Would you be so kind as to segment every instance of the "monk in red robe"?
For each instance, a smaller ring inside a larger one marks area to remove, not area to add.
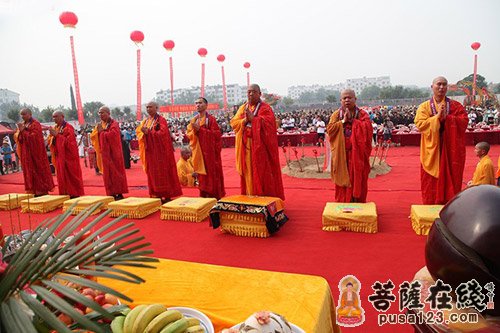
[[[158,104],[154,102],[147,103],[148,118],[143,120],[136,130],[137,136],[139,143],[140,157],[147,175],[149,192],[151,197],[161,198],[163,202],[170,201],[172,197],[181,196],[182,192],[177,172],[173,146],[167,121],[162,116],[158,114]]]
[[[459,192],[461,192],[466,153],[465,148],[465,133],[468,122],[468,118],[463,106],[458,102],[446,97],[448,81],[441,76],[434,79],[431,87],[433,92],[431,99],[421,104],[416,112],[415,123],[421,134],[420,154],[421,168],[421,187],[423,203],[428,205],[439,204],[445,204]]]
[[[53,163],[55,165],[59,191],[59,195],[68,195],[72,198],[84,195],[82,175],[74,127],[64,120],[64,113],[61,111],[56,111],[52,114],[55,125],[53,128],[49,128],[50,133],[49,140],[49,146],[51,150]]]
[[[21,161],[26,192],[39,196],[48,194],[48,192],[53,190],[54,186],[51,171],[43,136],[41,124],[33,118],[31,110],[27,108],[23,108],[20,112],[23,122],[18,124],[18,130],[15,135],[18,154]]]
[[[224,179],[222,167],[221,152],[222,145],[221,140],[221,132],[219,127],[215,118],[206,111],[208,103],[205,98],[201,97],[194,102],[199,114],[193,118],[187,128],[187,135],[190,141],[190,145],[192,152],[192,159],[194,172],[198,174],[199,188],[201,197],[210,197],[219,199],[225,196]]]
[[[124,199],[123,194],[128,192],[128,188],[123,155],[120,128],[118,123],[110,117],[110,109],[106,106],[99,108],[99,114],[101,122],[96,125],[90,136],[92,144],[96,151],[99,170],[102,171],[106,195],[113,196],[115,200]]]
[[[356,99],[355,92],[349,88],[341,92],[341,108],[333,112],[327,127],[327,132],[329,137],[331,150],[331,178],[335,185],[335,202],[357,202],[366,203],[368,188],[368,176],[371,168],[369,160],[372,147],[372,136],[373,128],[368,114],[356,106]]]
[[[247,93],[248,101],[239,108],[235,116],[231,119],[230,123],[236,135],[235,141],[236,161],[236,168],[241,178],[241,193],[244,195],[251,195],[277,197],[285,199],[278,152],[278,143],[275,117],[272,108],[266,103],[261,100],[261,95],[260,86],[253,84],[249,86]]]

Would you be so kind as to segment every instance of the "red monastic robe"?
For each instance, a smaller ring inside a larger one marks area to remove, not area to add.
[[[231,125],[235,132],[236,136],[236,168],[241,177],[241,193],[244,195],[251,195],[277,197],[285,199],[281,173],[281,168],[279,160],[277,134],[275,117],[272,109],[266,102],[260,102],[260,105],[254,115],[251,126],[247,126],[245,113],[246,103],[241,106],[234,117],[231,120]],[[251,185],[246,183],[251,178]]]
[[[97,133],[99,141],[98,145],[102,163],[102,170],[104,183],[107,195],[112,196],[120,194],[128,193],[128,188],[123,155],[121,139],[121,132],[118,123],[112,119],[103,127],[103,131]]]
[[[55,125],[55,130],[59,133],[55,136],[49,136],[49,142],[52,153],[54,163],[55,163],[59,192],[60,195],[68,195],[71,197],[76,197],[84,195],[84,190],[77,143],[76,140],[75,131],[72,125],[66,122],[65,122],[60,126]]]
[[[421,134],[421,187],[423,203],[427,205],[440,204],[445,204],[459,192],[461,191],[466,154],[465,147],[465,133],[468,122],[468,118],[464,108],[459,102],[449,99],[449,112],[444,121],[440,122],[436,115],[433,116],[429,100],[419,106],[415,119],[415,123]],[[436,110],[441,106],[436,105]],[[446,99],[442,102],[447,103]]]
[[[199,171],[196,159],[193,159],[194,169],[198,174],[200,196],[205,197],[211,197],[219,199],[225,196],[224,179],[222,167],[221,152],[222,145],[221,138],[221,132],[216,120],[212,115],[207,114],[206,118],[200,119],[202,123],[198,132],[195,134],[190,123],[188,126],[188,134],[192,151],[194,156],[198,146],[201,150],[204,168],[204,173],[199,173]],[[199,146],[195,144],[197,140]],[[195,121],[194,118],[191,123]]]
[[[171,198],[182,195],[182,191],[178,177],[174,155],[173,146],[167,121],[157,113],[155,119],[149,118],[143,121],[137,130],[140,146],[143,147],[144,152],[141,151],[141,157],[144,156],[145,164],[145,170],[147,174],[149,192],[152,197],[163,198]],[[142,133],[141,129],[144,125],[151,129],[147,136]]]
[[[372,134],[373,128],[368,114],[364,110],[358,109],[358,116],[351,121],[353,122],[343,124],[339,116],[339,109],[333,113],[327,126],[327,132],[330,139],[332,159],[331,173],[332,179],[335,184],[335,202],[366,202],[368,187],[368,176],[371,168],[369,160],[372,147]],[[345,134],[350,132],[350,136]]]
[[[41,125],[36,119],[32,118],[22,132],[17,132],[15,136],[17,141],[18,149],[18,154],[21,160],[26,193],[38,195],[46,194],[54,189],[54,184],[43,136]]]

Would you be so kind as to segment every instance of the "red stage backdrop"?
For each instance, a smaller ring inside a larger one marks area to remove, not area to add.
[[[163,113],[180,112],[191,112],[196,111],[196,106],[193,104],[176,104],[178,105],[173,105],[161,106],[159,111]],[[219,110],[221,106],[217,103],[209,103],[207,106],[207,110]]]

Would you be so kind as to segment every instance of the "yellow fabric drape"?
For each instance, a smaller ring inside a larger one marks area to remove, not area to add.
[[[183,186],[194,187],[194,178],[192,175],[194,171],[193,165],[192,164],[190,160],[185,160],[181,157],[178,161],[176,165],[177,167],[177,172],[180,184]]]
[[[499,155],[498,162],[498,169],[496,174],[497,178],[500,178],[500,157]]]
[[[90,135],[90,138],[93,146],[96,152],[96,159],[98,167],[100,172],[103,172],[102,157],[99,140],[98,131],[97,127],[96,125]],[[101,126],[105,129],[107,125],[106,123],[101,121]]]
[[[136,130],[136,134],[139,146],[139,153],[141,161],[143,166],[143,170],[146,172],[147,171],[146,156],[146,147],[144,134],[142,131],[142,127],[150,128],[153,126],[154,122],[154,118],[148,117],[149,118],[143,120]]]
[[[246,118],[244,115],[247,104],[245,102],[238,110],[234,117],[230,120],[230,124],[233,129],[235,133],[235,140],[236,162],[236,169],[239,175],[245,177],[246,189],[246,195],[253,195],[253,188],[252,171],[251,148],[252,142],[251,138],[247,138],[245,149],[245,155],[242,150],[244,144],[243,139],[243,135],[246,128]],[[245,161],[246,168],[247,169],[243,170],[243,158]]]
[[[202,175],[206,175],[206,171],[201,146],[199,142],[198,137],[193,128],[192,125],[194,123],[198,120],[199,125],[205,124],[206,116],[201,117],[194,117],[190,122],[187,127],[187,135],[190,141],[190,145],[192,153],[192,157],[191,158],[194,169],[195,172]]]
[[[51,159],[52,163],[56,169],[57,171],[57,161],[55,155],[55,147],[53,146],[54,140],[54,136],[51,134],[50,133],[47,139],[47,143],[51,152]],[[60,125],[59,127],[57,124],[53,127],[56,132],[59,133],[60,129]]]
[[[416,113],[415,121],[414,121],[421,134],[420,155],[420,159],[423,168],[427,173],[436,178],[439,176],[440,152],[440,121],[436,114],[433,117],[429,100],[419,106]],[[439,104],[434,100],[437,110],[440,110],[442,104],[447,102],[444,100]]]
[[[207,315],[213,323],[216,332],[242,322],[256,311],[269,310],[285,316],[287,320],[309,333],[337,333],[341,331],[335,323],[335,304],[328,283],[324,278],[317,276],[256,270],[160,259],[156,269],[148,269],[132,267],[123,268],[143,278],[147,282],[137,285],[117,280],[97,279],[102,283],[122,292],[134,300],[133,305],[159,303],[169,306],[183,306],[195,308]]]
[[[489,156],[485,154],[480,160],[476,167],[474,174],[473,173],[472,185],[477,185],[488,184],[495,185],[495,175],[494,166]]]
[[[327,133],[329,137],[331,150],[331,179],[337,186],[346,187],[351,187],[347,165],[347,162],[345,148],[345,141],[342,122],[339,119],[339,110],[336,110],[332,115],[326,128]]]

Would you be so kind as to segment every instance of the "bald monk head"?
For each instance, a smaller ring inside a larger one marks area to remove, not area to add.
[[[261,98],[261,90],[259,85],[255,84],[251,84],[248,88],[247,93],[248,103],[251,105],[256,105],[260,102]]]
[[[341,102],[341,106],[343,110],[347,109],[351,111],[354,111],[356,107],[356,95],[354,90],[350,89],[343,89],[340,96]]]
[[[64,121],[64,113],[62,111],[58,110],[57,110],[53,112],[52,117],[54,121],[57,125],[61,125]]]
[[[20,110],[20,114],[24,122],[28,122],[31,119],[32,115],[32,111],[28,108],[23,108]]]
[[[480,142],[475,145],[475,154],[480,158],[488,154],[489,150],[490,150],[490,146],[488,142]]]
[[[105,106],[103,106],[99,109],[98,113],[100,117],[101,121],[106,122],[110,119],[110,111],[109,107]]]
[[[192,153],[189,147],[185,147],[181,149],[181,156],[184,160],[188,161],[187,160],[191,157]]]
[[[448,82],[446,78],[442,76],[437,76],[433,81],[431,87],[434,97],[435,98],[437,102],[441,102],[446,96],[448,86]]]
[[[153,117],[157,114],[158,110],[158,103],[152,101],[148,103],[147,103],[146,107],[148,115],[151,117]]]

